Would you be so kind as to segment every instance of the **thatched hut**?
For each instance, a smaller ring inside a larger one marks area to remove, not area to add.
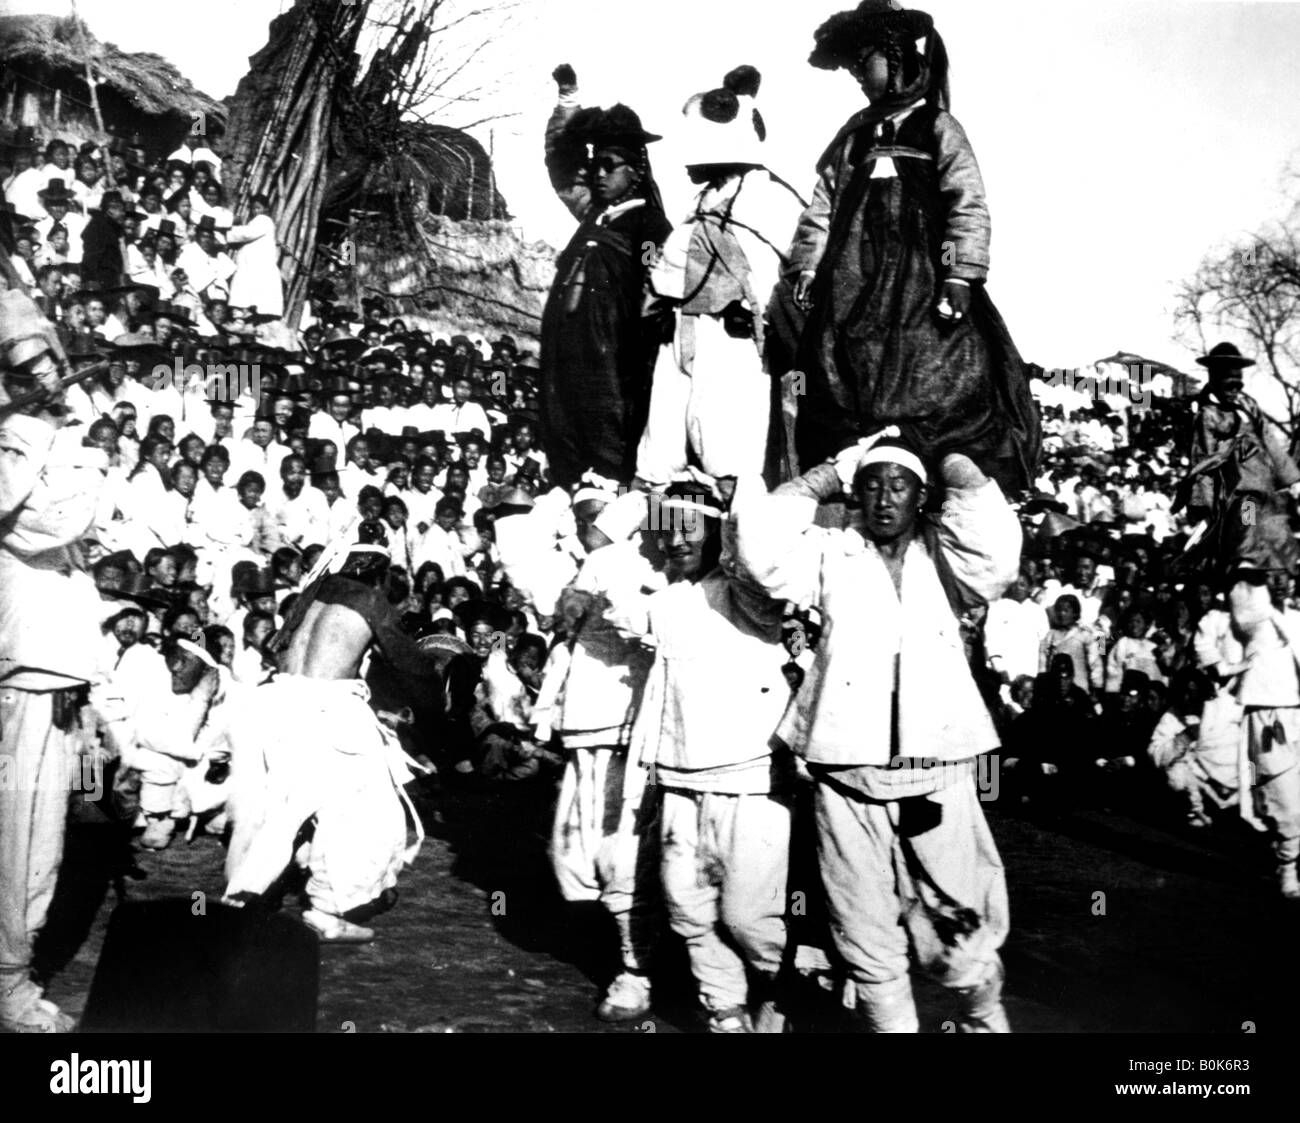
[[[190,131],[198,113],[204,115],[205,132],[219,133],[227,116],[224,105],[198,90],[168,61],[152,53],[127,53],[112,44],[98,42],[81,21],[71,16],[0,16],[0,132],[9,133],[22,126],[32,127],[41,138],[92,139],[103,142],[115,136],[125,141],[138,133],[149,150],[172,151]],[[96,92],[105,130],[98,129],[87,78],[88,60],[96,81]]]

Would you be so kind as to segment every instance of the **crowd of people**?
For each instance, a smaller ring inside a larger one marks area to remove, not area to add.
[[[1006,1032],[999,950],[1009,930],[1006,883],[981,801],[1051,814],[1082,806],[1179,817],[1198,829],[1232,815],[1269,832],[1290,897],[1300,828],[1292,729],[1300,694],[1283,665],[1295,602],[1288,504],[1300,471],[1239,388],[1244,357],[1217,350],[1204,358],[1211,384],[1196,403],[1156,400],[1141,410],[1035,408],[1026,369],[986,291],[988,223],[977,164],[947,105],[947,55],[928,15],[867,0],[820,29],[812,64],[851,72],[870,101],[829,146],[811,203],[765,169],[758,72],[743,66],[686,103],[682,125],[698,200],[677,226],[663,214],[640,119],[628,107],[582,108],[572,68],[556,69],[560,101],[547,129],[547,172],[580,227],[560,257],[535,359],[509,338],[436,337],[407,324],[381,293],[349,309],[323,281],[295,331],[286,327],[269,200],[256,197],[242,225],[226,208],[220,156],[196,136],[164,160],[138,147],[15,142],[2,215],[13,238],[0,344],[10,407],[1,430],[5,751],[38,771],[85,752],[109,762],[114,809],[135,821],[145,851],[202,830],[226,840],[227,903],[248,908],[296,861],[307,872],[305,922],[327,942],[369,941],[422,832],[405,787],[421,772],[448,784],[534,783],[557,797],[550,857],[566,899],[599,900],[617,923],[623,964],[596,1011],[613,1022],[646,1015],[659,915],[683,938],[711,1031],[781,1031],[791,963],[786,887],[795,812],[812,815],[832,939],[818,953],[841,964],[847,1004],[872,1031],[915,1031],[910,966],[919,965],[958,996],[963,1031]],[[67,1028],[27,975],[61,849],[62,822],[39,793],[14,791],[0,821],[6,865],[0,1013],[11,1028]],[[1245,673],[1245,645],[1274,669],[1267,685]],[[997,751],[1002,783],[990,795],[981,758]]]

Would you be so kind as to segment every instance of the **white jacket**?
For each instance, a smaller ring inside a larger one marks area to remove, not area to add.
[[[648,595],[625,589],[610,589],[608,619],[625,635],[641,638],[656,651],[632,741],[641,763],[681,770],[721,768],[752,761],[769,753],[773,734],[789,700],[789,688],[781,670],[787,655],[779,640],[783,605],[719,569],[697,582],[680,582]]]
[[[1022,534],[1015,515],[992,480],[976,488],[951,489],[938,519],[924,517],[904,559],[901,604],[888,571],[874,544],[853,529],[833,530],[811,526],[818,502],[810,497],[765,493],[760,480],[741,480],[732,507],[736,514],[738,560],[772,596],[820,606],[825,625],[812,667],[778,732],[785,742],[812,763],[847,766],[890,764],[894,657],[899,654],[898,756],[957,761],[994,749],[1000,742],[969,668],[950,594],[965,608],[1000,596],[1017,574]]]
[[[16,414],[0,423],[0,677],[25,668],[27,673],[10,683],[25,689],[59,688],[61,675],[89,682],[96,673],[100,601],[92,580],[81,567],[78,545],[93,523],[106,478],[107,458],[101,450],[81,446],[78,429],[57,429],[42,419]]]
[[[256,306],[259,314],[278,318],[283,315],[283,287],[278,261],[279,255],[274,222],[269,215],[259,215],[246,224],[231,227],[227,235],[228,246],[237,247],[234,272],[230,284],[230,306],[240,308]]]

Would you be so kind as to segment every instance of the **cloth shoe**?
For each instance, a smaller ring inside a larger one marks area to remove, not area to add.
[[[147,818],[145,829],[140,841],[141,846],[146,849],[158,851],[166,849],[172,838],[175,827],[173,819],[168,815],[159,816],[151,815]]]
[[[709,1033],[751,1033],[755,1032],[749,1013],[742,1006],[711,1013],[708,1022]]]
[[[957,1028],[959,1033],[1010,1033],[1011,1029],[1001,999],[1004,974],[1002,965],[999,959],[983,983],[974,987],[957,989],[956,993],[959,997],[962,1007]]]
[[[624,970],[612,981],[596,1011],[596,1016],[605,1022],[621,1022],[635,1020],[649,1013],[651,989],[648,977]]]
[[[43,998],[43,991],[29,980],[25,980],[11,991],[0,997],[0,1029],[14,1033],[70,1033],[75,1026],[75,1020],[63,1012],[53,1003]]]
[[[303,922],[320,936],[322,942],[337,943],[363,943],[372,941],[375,934],[373,930],[350,922],[340,917],[314,909],[307,909],[302,915]]]

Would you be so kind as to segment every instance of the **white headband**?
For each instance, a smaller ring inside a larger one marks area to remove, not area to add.
[[[347,552],[349,555],[354,554],[377,554],[382,556],[391,560],[391,552],[389,548],[378,544],[372,544],[354,543],[349,546]]]
[[[606,503],[614,501],[617,497],[616,493],[594,486],[582,486],[572,496],[572,506],[576,506],[584,502],[595,501]]]
[[[709,517],[721,519],[725,517],[723,510],[688,499],[675,497],[664,499],[660,502],[660,509],[667,509],[699,512]]]
[[[927,475],[921,459],[909,450],[893,446],[872,445],[859,460],[857,471],[861,471],[866,466],[873,463],[893,463],[907,468],[917,475],[923,484],[927,482]]]
[[[617,499],[620,493],[618,485],[615,481],[602,476],[593,470],[589,470],[580,477],[580,486],[575,492],[572,498],[572,507],[587,501],[598,501],[608,503]]]
[[[215,671],[219,666],[206,649],[187,639],[179,638],[176,641],[178,647],[194,655]]]

